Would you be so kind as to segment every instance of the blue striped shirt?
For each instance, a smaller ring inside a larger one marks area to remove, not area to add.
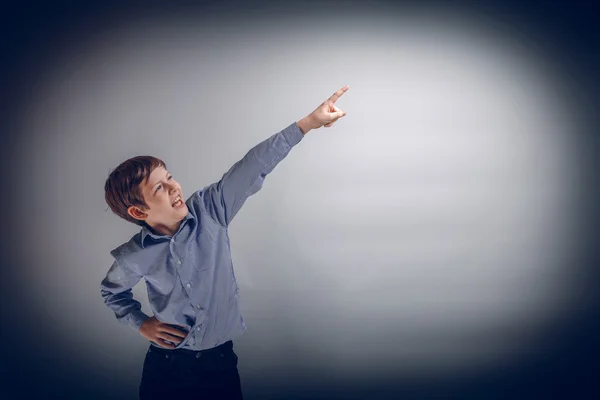
[[[150,307],[156,319],[168,324],[181,324],[189,326],[189,332],[184,340],[175,347],[196,350],[212,348],[242,335],[246,329],[238,304],[239,290],[233,268],[228,231],[228,226],[247,199],[261,189],[264,179],[304,136],[295,121],[294,123],[255,146],[226,172],[220,180],[197,191],[186,200],[189,211],[174,236],[156,234],[145,227],[128,241],[110,252],[115,259],[101,285],[101,294],[105,303],[115,314],[117,320],[129,326],[136,331],[149,316],[141,311],[141,304],[133,298],[132,289],[143,277],[146,283]]]

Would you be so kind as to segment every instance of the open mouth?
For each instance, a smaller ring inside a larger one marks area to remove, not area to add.
[[[183,201],[179,195],[176,198],[175,202],[172,203],[172,207],[177,208],[181,208],[183,205],[184,204]]]

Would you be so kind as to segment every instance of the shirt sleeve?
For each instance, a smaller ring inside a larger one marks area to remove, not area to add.
[[[223,226],[227,227],[248,198],[261,189],[265,178],[275,167],[279,162],[285,158],[292,148],[300,142],[304,136],[295,121],[294,123],[250,149],[244,157],[233,165],[222,177],[219,181],[207,186],[199,192],[199,200],[208,213]]]
[[[126,267],[116,259],[101,283],[101,294],[105,303],[115,314],[118,321],[129,326],[137,332],[149,316],[141,311],[141,304],[137,301],[133,299],[132,288],[138,283],[142,276]]]

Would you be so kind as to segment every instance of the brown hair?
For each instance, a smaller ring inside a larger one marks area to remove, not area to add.
[[[147,208],[139,185],[142,182],[146,183],[153,169],[163,166],[166,170],[166,164],[161,160],[155,157],[149,156],[136,156],[123,162],[111,172],[105,183],[105,199],[113,213],[126,220],[140,226],[146,226],[145,221],[136,219],[129,215],[127,211],[129,207],[136,206],[143,210]]]

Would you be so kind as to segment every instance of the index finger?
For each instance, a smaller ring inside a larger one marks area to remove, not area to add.
[[[331,102],[335,103],[339,97],[348,90],[349,86],[347,85],[345,86],[334,93],[329,99]]]
[[[165,324],[160,330],[167,333],[171,334],[171,335],[185,339],[186,335],[189,333],[182,328],[181,329],[173,327],[173,326]]]

